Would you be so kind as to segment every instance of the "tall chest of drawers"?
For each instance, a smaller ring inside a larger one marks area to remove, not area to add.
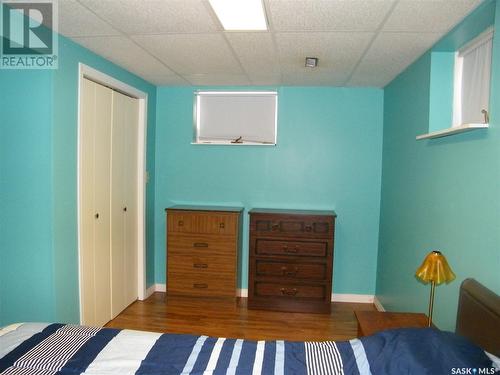
[[[249,279],[248,308],[265,309],[283,311],[308,312],[326,313],[330,311],[332,286],[333,249],[334,237],[335,212],[329,211],[279,210],[268,209],[254,209],[250,210]]]
[[[175,206],[166,209],[167,221],[167,294],[175,295],[221,297],[236,297],[237,262],[239,250],[241,227],[241,216],[242,208],[236,207],[185,206]]]

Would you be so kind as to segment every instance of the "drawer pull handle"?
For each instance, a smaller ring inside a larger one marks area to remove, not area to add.
[[[296,246],[293,248],[287,248],[289,247],[285,245],[284,247],[283,245],[283,250],[288,253],[297,253],[299,249],[299,248],[300,247]]]
[[[274,222],[271,226],[272,231],[277,231],[279,228],[279,224],[275,223]]]
[[[311,232],[312,230],[312,226],[308,225],[309,226],[305,226],[305,231],[307,232]]]
[[[208,268],[208,265],[203,263],[194,263],[193,266],[195,268]]]
[[[199,248],[207,248],[209,246],[208,243],[200,242],[195,242],[193,245],[194,247]]]
[[[287,270],[289,269],[285,266],[284,266],[280,269],[282,269],[282,274],[283,276],[292,277],[296,276],[296,275],[298,271],[298,267],[294,267],[296,268],[293,270]]]
[[[180,226],[180,227],[184,225],[184,222],[181,220],[178,221],[178,226]]]
[[[225,228],[225,224],[226,223],[222,222],[220,223],[219,224],[219,228],[224,229]]]
[[[297,294],[298,290],[295,288],[291,289],[281,288],[280,290],[283,296],[284,295],[291,296],[295,296]]]
[[[93,216],[97,219],[99,218],[99,213],[97,213]]]
[[[208,284],[204,283],[196,283],[198,284],[193,284],[193,288],[200,289],[204,289],[208,288]]]

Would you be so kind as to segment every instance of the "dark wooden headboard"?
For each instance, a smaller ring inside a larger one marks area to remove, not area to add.
[[[500,297],[474,279],[466,279],[461,283],[457,315],[456,333],[460,335],[465,336],[485,350],[497,356],[500,356]]]

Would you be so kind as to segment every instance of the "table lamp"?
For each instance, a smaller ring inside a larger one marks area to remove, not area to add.
[[[426,257],[421,265],[417,270],[415,274],[416,278],[423,282],[425,284],[431,282],[431,289],[429,302],[428,325],[430,327],[432,323],[434,296],[435,286],[443,283],[444,282],[448,283],[455,279],[455,275],[451,269],[444,255],[439,251],[431,251]]]

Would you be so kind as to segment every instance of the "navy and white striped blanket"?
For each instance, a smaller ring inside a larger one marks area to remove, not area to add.
[[[430,329],[413,329],[388,331],[369,337],[340,342],[313,342],[257,341],[200,336],[156,333],[58,324],[43,325],[25,324],[0,336],[0,375],[103,374],[235,374],[386,374],[450,374],[452,368],[465,367],[492,367],[491,363],[482,350],[455,335]]]

